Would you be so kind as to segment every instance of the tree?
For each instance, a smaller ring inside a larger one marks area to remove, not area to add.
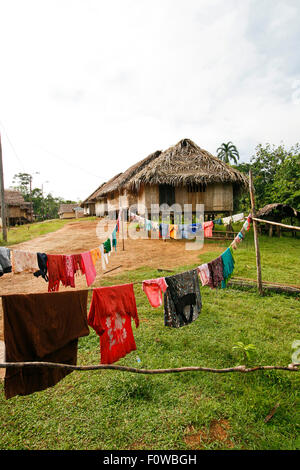
[[[40,220],[58,218],[58,212],[60,204],[66,203],[74,203],[75,201],[68,200],[58,197],[53,197],[50,192],[45,198],[41,189],[39,188],[34,188],[30,191],[32,176],[27,173],[19,173],[13,176],[13,188],[21,192],[23,196],[25,201],[32,202],[33,211],[36,220]]]
[[[250,163],[242,163],[237,165],[233,165],[233,167],[243,173],[248,174],[250,169],[252,170],[253,180],[255,191],[256,206],[258,210],[268,204],[277,203],[288,204],[298,210],[300,209],[300,147],[299,143],[287,150],[283,145],[277,147],[268,143],[264,145],[260,144],[256,147],[256,154],[251,158]],[[238,208],[244,211],[250,209],[250,204],[248,195],[243,195],[238,202]]]
[[[227,143],[223,143],[217,150],[217,156],[224,162],[228,164],[230,164],[230,160],[232,160],[236,165],[239,159],[239,153],[235,145],[234,145],[231,141]]]
[[[12,181],[15,189],[21,192],[25,199],[26,196],[30,196],[30,185],[32,178],[31,174],[25,173],[17,173],[19,174],[15,174]]]

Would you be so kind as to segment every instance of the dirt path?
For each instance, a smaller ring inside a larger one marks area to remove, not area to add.
[[[100,286],[103,278],[115,275],[144,266],[152,267],[153,269],[162,268],[168,269],[189,264],[199,264],[199,251],[185,251],[185,241],[166,240],[140,239],[133,240],[128,238],[124,241],[126,250],[122,251],[122,241],[118,239],[117,252],[113,252],[109,258],[109,262],[106,271],[121,265],[123,266],[105,275],[100,261],[96,262],[97,276],[93,286]],[[98,221],[84,221],[67,224],[62,229],[14,246],[19,249],[25,249],[29,251],[63,254],[79,253],[97,247],[105,238],[101,240],[97,236],[96,229]],[[18,274],[7,274],[0,278],[0,296],[6,294],[47,292],[48,284],[41,278],[36,278],[30,273],[22,273]],[[85,276],[77,276],[76,281],[76,289],[87,288]],[[0,341],[4,341],[3,332],[3,322],[2,307],[0,303]],[[200,253],[216,250],[217,245],[208,245],[202,249]],[[61,286],[59,290],[71,289]],[[1,342],[0,344],[0,363],[1,361]]]

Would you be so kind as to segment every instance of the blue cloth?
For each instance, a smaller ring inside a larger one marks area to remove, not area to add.
[[[218,225],[223,225],[222,219],[220,218],[212,221],[215,223],[213,224]]]
[[[162,238],[169,238],[169,224],[167,224],[161,223],[160,226],[160,231]]]
[[[181,238],[184,239],[189,239],[188,225],[184,224],[180,224],[178,227],[179,230],[181,234]]]
[[[200,223],[192,223],[194,224],[189,224],[188,227],[188,232],[191,233],[198,233],[202,228],[202,224]]]
[[[145,229],[148,231],[150,231],[152,229],[152,225],[151,220],[146,219],[145,225]]]

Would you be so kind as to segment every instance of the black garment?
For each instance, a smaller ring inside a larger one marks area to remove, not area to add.
[[[47,269],[47,255],[44,253],[37,253],[37,257],[38,265],[40,269],[38,271],[34,272],[34,276],[37,277],[41,276],[46,280],[44,281],[48,282]]]
[[[173,327],[177,328],[188,324],[197,319],[202,307],[201,295],[197,270],[193,270],[187,272],[165,278],[168,287],[164,295],[164,320],[165,326]]]
[[[12,272],[12,268],[10,256],[10,249],[5,247],[0,247],[0,276],[4,276],[2,275],[8,273]]]

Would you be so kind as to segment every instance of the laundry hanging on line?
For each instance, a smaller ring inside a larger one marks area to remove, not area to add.
[[[102,269],[105,270],[108,263],[108,256],[112,251],[117,251],[117,234],[119,227],[120,213],[117,222],[112,232],[104,242],[98,247],[79,254],[67,255],[58,255],[21,250],[9,249],[0,246],[0,276],[5,273],[2,268],[1,259],[4,265],[5,272],[13,272],[15,274],[26,272],[32,273],[37,278],[42,276],[48,284],[48,292],[55,292],[59,290],[60,284],[66,287],[75,287],[76,274],[85,275],[88,286],[92,285],[96,277],[96,271],[95,267],[98,260],[102,260]]]
[[[2,276],[5,274],[12,272],[11,254],[11,250],[9,248],[5,247],[0,247],[0,276]]]
[[[101,364],[110,364],[117,361],[130,352],[136,350],[136,345],[133,334],[131,324],[131,318],[135,321],[136,328],[139,326],[139,321],[133,287],[133,284],[127,284],[118,286],[94,288],[93,291],[91,304],[88,316],[88,324],[93,328],[100,338]]]
[[[100,337],[101,364],[109,364],[117,361],[132,351],[137,349],[131,325],[132,318],[138,328],[139,320],[132,283],[117,286],[94,288],[88,317],[86,314],[88,290],[58,293],[24,294],[2,296],[4,319],[4,333],[7,362],[56,362],[76,365],[78,337],[89,335],[87,324],[91,326]],[[142,286],[152,306],[157,307],[162,305],[161,297],[164,293],[164,324],[169,327],[178,328],[189,324],[196,320],[201,312],[202,304],[198,275],[202,284],[212,288],[225,287],[233,272],[234,266],[232,243],[218,258],[195,269],[171,276],[143,281]],[[21,368],[7,369],[5,380],[6,399],[16,395],[27,395],[54,385],[72,371],[65,369],[37,368]],[[242,241],[251,221],[249,217],[238,236]],[[73,256],[75,269],[84,269],[77,254]]]
[[[196,320],[200,313],[202,306],[197,269],[165,278],[166,283],[168,287],[164,294],[164,324],[169,327],[178,328],[186,325]]]
[[[5,352],[6,362],[55,362],[73,365],[77,365],[77,352],[78,338],[89,335],[89,330],[87,320],[87,290],[76,290],[78,291],[55,292],[50,295],[48,293],[7,295],[2,296],[4,323]],[[4,388],[6,400],[16,395],[28,395],[55,385],[67,375],[71,373],[70,369],[36,367],[28,368],[19,367],[15,368],[6,368],[4,383]]]

